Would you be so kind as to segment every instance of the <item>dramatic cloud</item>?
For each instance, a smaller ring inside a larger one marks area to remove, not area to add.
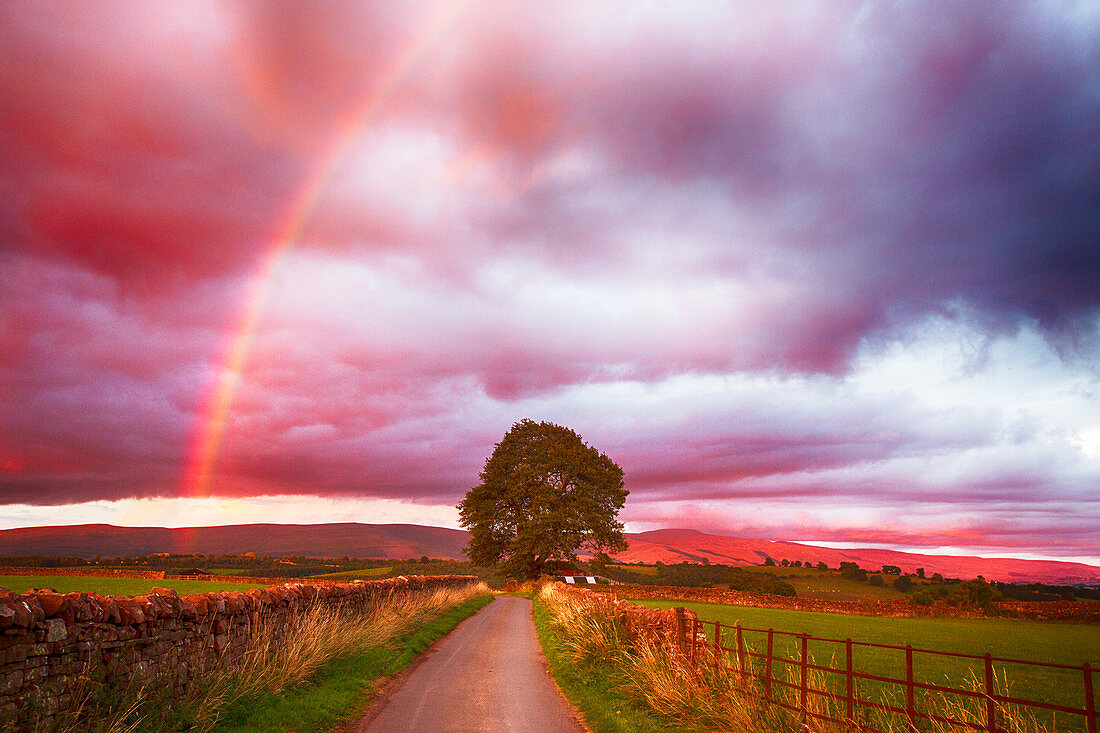
[[[972,548],[1081,556],[1100,544],[1100,374],[1100,75],[1100,17],[1091,5],[1047,2],[896,5],[853,2],[751,7],[708,2],[664,6],[454,2],[408,7],[353,2],[230,4],[212,0],[168,7],[135,3],[12,2],[0,10],[0,497],[20,518],[94,515],[159,516],[130,500],[161,498],[176,516],[192,494],[204,494],[194,516],[239,515],[251,496],[259,513],[315,496],[369,521],[370,506],[438,521],[472,483],[496,440],[523,416],[565,423],[623,464],[632,495],[624,515],[636,529],[681,524],[785,539]]]

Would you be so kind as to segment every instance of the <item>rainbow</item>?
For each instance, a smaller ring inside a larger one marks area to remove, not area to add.
[[[456,19],[468,0],[452,0],[439,5],[381,76],[379,85],[347,114],[339,126],[332,148],[302,185],[282,218],[272,245],[263,258],[254,284],[245,298],[244,306],[232,325],[224,353],[218,361],[194,432],[182,478],[181,495],[187,497],[203,497],[211,495],[211,484],[233,404],[256,333],[270,297],[273,285],[286,258],[298,243],[315,212],[334,174],[363,129],[385,104],[441,35]]]

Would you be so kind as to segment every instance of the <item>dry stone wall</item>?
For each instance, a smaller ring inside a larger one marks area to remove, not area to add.
[[[382,580],[323,585],[289,584],[238,592],[197,593],[180,596],[172,589],[156,588],[146,595],[127,598],[86,593],[60,593],[33,590],[19,595],[0,589],[0,720],[20,714],[20,706],[31,705],[37,718],[49,719],[73,704],[72,689],[78,677],[96,669],[108,686],[125,687],[133,678],[160,678],[179,693],[217,667],[238,665],[254,634],[270,635],[278,644],[300,615],[314,604],[337,605],[361,611],[383,597],[445,587],[461,587],[478,581],[475,576],[413,576]]]

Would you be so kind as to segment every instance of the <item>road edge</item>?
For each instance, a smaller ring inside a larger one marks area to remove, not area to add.
[[[430,657],[435,654],[440,645],[461,626],[475,617],[492,603],[486,604],[462,620],[448,631],[435,639],[401,671],[378,679],[369,694],[371,701],[369,705],[360,716],[334,729],[332,733],[366,733],[370,724],[379,714],[388,701],[401,687],[407,676],[411,674]],[[498,594],[493,593],[494,601]]]

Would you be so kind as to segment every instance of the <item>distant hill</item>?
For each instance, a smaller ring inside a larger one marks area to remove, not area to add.
[[[37,555],[74,556],[83,558],[146,555],[154,552],[219,554],[296,555],[311,557],[362,557],[400,559],[419,557],[462,559],[468,533],[462,530],[407,524],[336,523],[311,525],[253,524],[187,528],[125,527],[97,524],[0,530],[0,556]],[[770,556],[775,560],[823,562],[834,568],[846,560],[870,570],[893,564],[909,573],[922,566],[928,575],[938,572],[947,577],[972,578],[981,574],[988,580],[1100,585],[1100,567],[1071,562],[931,555],[868,548],[834,549],[805,544],[714,535],[688,529],[665,529],[626,535],[630,548],[615,558],[622,562],[666,563],[699,562],[728,565],[758,565]]]
[[[406,524],[386,524],[332,523],[313,525],[279,524],[251,524],[188,528],[124,527],[102,524],[24,528],[0,531],[0,555],[48,555],[90,558],[99,555],[105,557],[146,555],[157,552],[180,554],[195,552],[206,554],[241,554],[247,552],[270,556],[297,555],[312,557],[359,557],[405,559],[422,557],[461,559],[468,534],[461,530]]]
[[[1020,559],[930,555],[879,549],[857,548],[834,549],[798,543],[711,535],[696,530],[668,529],[626,535],[631,547],[615,557],[621,562],[670,563],[708,561],[715,564],[740,565],[760,564],[769,556],[775,560],[822,562],[836,569],[841,561],[855,562],[865,569],[878,569],[885,565],[895,565],[908,574],[923,566],[928,576],[939,571],[943,576],[968,579],[981,575],[987,579],[1008,582],[1039,582],[1055,584],[1100,584],[1100,567],[1071,562]]]

